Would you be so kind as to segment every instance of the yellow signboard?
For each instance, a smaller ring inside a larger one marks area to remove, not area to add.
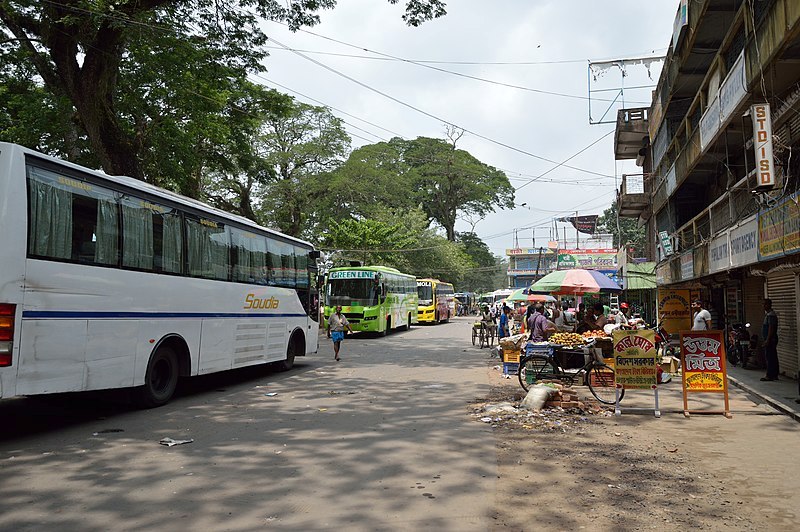
[[[655,330],[616,330],[612,332],[616,382],[626,389],[651,389],[657,385],[657,373],[658,369],[656,357],[655,340]]]
[[[659,289],[657,294],[658,306],[658,317],[659,323],[669,334],[675,334],[682,330],[686,330],[691,329],[692,319],[690,304],[690,299],[691,295],[689,290],[679,290]]]

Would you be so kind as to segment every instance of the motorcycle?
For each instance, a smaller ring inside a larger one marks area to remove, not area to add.
[[[672,344],[669,333],[662,326],[655,331],[656,349],[662,356],[676,356],[676,350],[674,345]]]
[[[748,361],[752,354],[752,338],[749,331],[750,323],[733,323],[728,334],[728,357],[729,363],[733,366],[739,365],[743,368],[747,367]]]

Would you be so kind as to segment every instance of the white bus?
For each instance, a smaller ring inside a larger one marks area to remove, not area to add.
[[[12,144],[0,143],[0,344],[0,397],[132,387],[142,407],[164,405],[173,395],[178,378],[267,363],[290,370],[295,358],[318,351],[317,253],[309,243],[260,227],[251,221],[131,178],[104,175]]]

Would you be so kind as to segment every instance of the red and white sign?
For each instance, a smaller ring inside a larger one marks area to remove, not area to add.
[[[772,144],[772,129],[770,107],[768,103],[752,104],[750,111],[753,122],[753,136],[757,176],[757,189],[770,189],[775,187],[776,183]]]

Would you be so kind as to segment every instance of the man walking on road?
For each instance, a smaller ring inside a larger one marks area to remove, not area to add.
[[[336,362],[340,360],[339,353],[341,343],[344,338],[344,331],[346,327],[352,334],[353,331],[346,317],[342,313],[342,308],[339,304],[334,311],[327,320],[327,336],[332,339],[334,346],[335,358]]]
[[[777,353],[777,347],[778,339],[777,335],[778,325],[778,316],[772,308],[772,303],[771,299],[764,299],[764,305],[765,315],[762,327],[762,336],[764,339],[764,352],[766,360],[766,376],[760,379],[763,381],[774,381],[778,380],[779,368],[779,363]]]

